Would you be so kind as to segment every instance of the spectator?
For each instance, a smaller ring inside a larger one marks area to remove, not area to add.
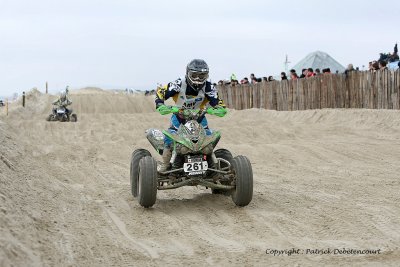
[[[307,73],[307,69],[302,69],[302,73],[300,77],[298,78],[305,78]]]
[[[308,68],[306,74],[306,78],[314,77],[315,75],[315,74],[312,68]]]
[[[348,64],[348,66],[346,70],[349,71],[354,71],[355,70],[353,66],[353,64]]]
[[[249,84],[249,81],[247,77],[246,77],[242,79],[240,83],[243,84]]]
[[[285,72],[281,72],[281,80],[283,81],[284,80],[288,80],[288,79]]]
[[[266,77],[264,77],[262,78],[263,82],[268,82],[268,78]]]
[[[251,83],[252,84],[257,84],[258,83],[258,79],[256,78],[252,78]]]
[[[375,65],[376,61],[372,61],[370,62],[369,63],[369,71],[374,71],[374,69],[375,71],[374,66],[376,66],[376,63]]]
[[[380,53],[379,61],[387,61],[390,56],[390,51],[389,53],[385,54],[387,53]]]
[[[323,73],[326,74],[330,74],[331,72],[330,68],[325,68],[324,70],[323,68]]]
[[[239,84],[238,81],[239,80],[234,80],[236,79],[230,81],[232,82],[230,83],[232,87],[234,87]]]
[[[290,78],[291,80],[295,80],[299,78],[296,72],[296,70],[292,69],[290,71]]]
[[[378,70],[379,70],[379,63],[377,61],[373,61],[372,64],[372,71],[374,72]]]
[[[398,50],[398,46],[396,42],[394,49],[394,52],[391,59],[390,59],[391,61],[389,62],[394,62],[398,60],[399,60]]]
[[[347,78],[348,76],[351,72],[355,71],[354,66],[353,68],[353,64],[348,64],[348,65],[347,69],[346,67],[345,74]]]
[[[321,72],[319,68],[318,67],[315,71],[315,75],[317,76],[321,74]]]
[[[387,64],[385,61],[380,61],[379,64],[379,69],[382,70],[387,70],[388,69]]]
[[[219,87],[220,86],[224,84],[223,80],[219,80],[218,83]]]
[[[274,76],[269,76],[268,79],[269,82],[274,81],[275,81],[273,77]]]
[[[250,81],[253,82],[253,80],[257,81],[257,79],[254,74],[255,73],[251,73],[250,76]]]

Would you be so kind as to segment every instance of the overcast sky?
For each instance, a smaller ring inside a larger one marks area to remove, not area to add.
[[[339,1],[304,0],[300,1],[224,0],[171,0],[165,1],[137,0],[0,0],[0,97],[36,87],[43,91],[47,80],[52,91],[59,91],[68,85],[72,88],[95,86],[106,88],[118,88],[153,89],[158,82],[165,83],[184,75],[186,64],[193,58],[204,58],[210,67],[210,76],[213,81],[229,78],[233,72],[240,79],[253,72],[259,77],[279,74],[284,68],[285,55],[288,54],[291,67],[311,52],[318,50],[326,52],[346,67],[349,62],[360,67],[377,58],[380,52],[393,51],[394,44],[399,40],[400,0],[362,1],[351,0]]]

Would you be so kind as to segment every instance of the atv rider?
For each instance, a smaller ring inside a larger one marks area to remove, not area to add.
[[[52,103],[52,104],[56,106],[57,107],[53,107],[53,114],[57,115],[56,114],[56,112],[58,107],[62,107],[65,108],[66,112],[67,112],[68,116],[72,113],[72,109],[68,109],[67,106],[72,104],[72,101],[69,100],[67,96],[68,88],[68,86],[66,90],[67,91],[62,91],[60,94],[60,95],[59,99]]]
[[[209,76],[209,69],[207,64],[204,60],[198,59],[194,59],[187,65],[185,79],[180,79],[180,78],[164,87],[158,87],[155,101],[157,111],[162,115],[173,113],[177,113],[179,107],[183,107],[187,109],[204,109],[208,102],[212,108],[207,108],[207,113],[222,117],[228,112],[223,102],[219,97],[216,89],[207,79]],[[163,172],[169,169],[172,153],[171,149],[172,143],[172,139],[165,137],[164,146],[162,158],[163,160],[161,165],[159,166],[158,171]],[[171,133],[176,133],[179,127],[184,121],[179,115],[173,114],[171,118],[171,127],[167,130]],[[211,131],[208,127],[208,123],[206,117],[204,116],[198,120],[205,130],[207,135],[211,135]],[[165,106],[164,101],[171,97],[172,97],[177,106],[175,107]]]

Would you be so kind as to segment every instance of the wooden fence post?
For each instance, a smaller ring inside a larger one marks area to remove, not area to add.
[[[8,116],[8,104],[9,106],[8,102],[8,98],[6,98],[6,116]]]
[[[46,94],[48,94],[48,82],[46,80]]]
[[[285,110],[298,110],[332,108],[358,108],[381,109],[400,109],[400,70],[394,71],[384,70],[373,72],[368,71],[362,72],[352,72],[347,75],[335,74],[327,74],[307,79],[302,79],[286,81],[276,81],[252,85],[225,86],[221,87],[221,94],[227,102],[227,106],[238,110],[253,108],[262,108],[282,111]]]
[[[25,107],[25,92],[23,92],[22,101],[22,106]]]

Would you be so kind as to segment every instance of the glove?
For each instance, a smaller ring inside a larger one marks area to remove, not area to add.
[[[207,109],[207,113],[213,115],[220,117],[224,117],[225,116],[227,112],[226,108],[220,107],[216,107],[214,108],[210,107]]]
[[[158,112],[162,115],[166,115],[171,113],[175,113],[179,111],[179,108],[175,107],[172,107],[164,105],[160,105],[157,109]]]

